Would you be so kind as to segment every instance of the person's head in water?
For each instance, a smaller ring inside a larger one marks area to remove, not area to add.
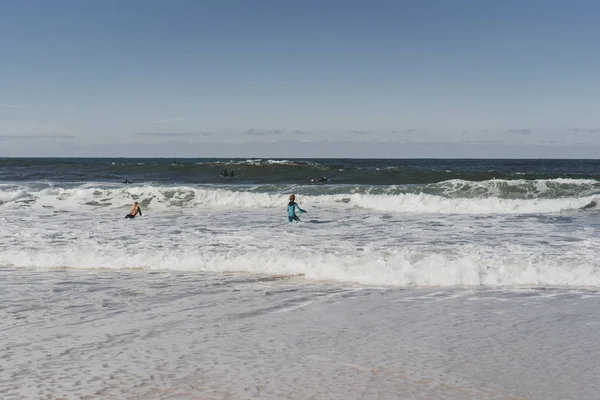
[[[292,202],[296,201],[295,200],[295,195],[293,194],[292,193],[289,197],[289,201]]]

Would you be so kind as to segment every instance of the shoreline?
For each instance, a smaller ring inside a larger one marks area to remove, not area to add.
[[[305,281],[240,279],[239,275],[172,272],[152,275],[133,271],[64,274],[55,272],[6,274],[0,268],[4,306],[0,312],[6,327],[0,338],[0,346],[6,350],[4,369],[0,371],[0,393],[3,398],[128,398],[237,399],[254,398],[279,399],[329,398],[334,399],[387,398],[592,399],[600,392],[598,359],[600,352],[599,316],[600,292],[565,289],[527,290],[523,291],[444,288],[415,289],[355,287],[337,284],[313,284]]]

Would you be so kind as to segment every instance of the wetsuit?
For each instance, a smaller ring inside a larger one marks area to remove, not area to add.
[[[125,218],[135,218],[139,212],[140,217],[141,215],[142,217],[142,212],[140,207],[135,205],[134,204],[128,214],[126,214]]]
[[[288,214],[288,221],[291,222],[295,220],[296,221],[301,221],[295,213],[295,211],[297,208],[300,212],[305,213],[306,211],[300,208],[294,201],[290,201],[288,204],[287,208]]]

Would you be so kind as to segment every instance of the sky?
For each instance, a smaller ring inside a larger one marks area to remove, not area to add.
[[[68,0],[0,0],[0,156],[239,157],[404,157],[599,158],[600,149],[600,2],[576,0],[414,0],[410,1],[266,0],[114,0],[92,1]]]

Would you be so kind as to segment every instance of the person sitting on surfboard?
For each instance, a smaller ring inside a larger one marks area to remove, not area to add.
[[[142,217],[142,212],[137,201],[136,200],[132,206],[129,213],[127,214],[126,214],[125,218],[135,218],[139,212],[140,217],[141,215]]]
[[[300,208],[296,202],[295,201],[295,196],[296,195],[292,194],[289,197],[289,202],[287,207],[288,215],[288,220],[289,222],[296,221],[301,221],[295,213],[296,208],[297,209],[302,213],[306,213],[306,211]]]

